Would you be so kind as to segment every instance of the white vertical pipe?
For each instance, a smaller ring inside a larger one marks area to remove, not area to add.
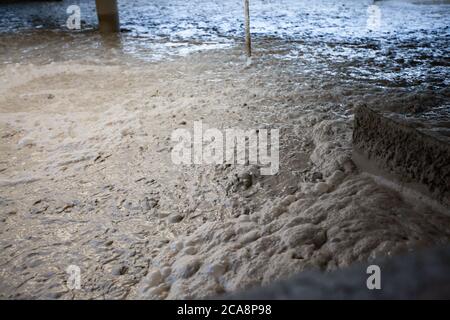
[[[249,3],[249,0],[244,0],[244,4],[245,22],[245,37],[246,53],[248,58],[250,58],[252,54],[251,42],[250,25]]]

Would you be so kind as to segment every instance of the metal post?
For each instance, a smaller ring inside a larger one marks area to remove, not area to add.
[[[245,22],[245,35],[246,53],[248,58],[250,58],[252,54],[251,43],[250,24],[249,4],[249,0],[244,0],[244,4]]]

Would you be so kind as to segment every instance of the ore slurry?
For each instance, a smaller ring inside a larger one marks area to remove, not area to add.
[[[257,44],[268,40],[274,52],[281,51],[279,55],[269,54],[271,59],[292,59],[300,67],[306,62],[310,62],[312,77],[319,78],[329,74],[357,82],[373,82],[377,85],[413,84],[433,80],[438,87],[448,86],[448,70],[444,59],[448,46],[450,31],[447,23],[450,19],[450,4],[427,2],[418,4],[411,1],[387,1],[377,2],[380,21],[376,28],[368,28],[373,1],[333,1],[329,0],[311,1],[284,0],[273,2],[257,0],[251,2],[251,28],[255,56],[268,53]],[[196,0],[187,2],[179,0],[161,1],[123,1],[119,3],[121,30],[120,45],[106,45],[95,31],[98,23],[94,1],[79,0],[54,3],[26,3],[2,5],[0,12],[0,31],[8,44],[3,62],[19,62],[18,51],[21,57],[35,58],[45,56],[50,60],[83,58],[85,51],[103,56],[106,52],[112,56],[124,54],[150,61],[165,59],[198,51],[213,49],[223,49],[243,43],[245,33],[242,1],[218,1]],[[81,31],[74,32],[66,29],[67,11],[69,5],[79,5],[81,12]],[[39,45],[29,47],[30,31]],[[65,42],[64,55],[61,55],[61,41]]]

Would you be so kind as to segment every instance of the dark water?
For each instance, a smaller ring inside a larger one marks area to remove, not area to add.
[[[450,15],[450,1],[340,0],[251,0],[252,33],[261,36],[270,36],[294,39],[303,39],[314,38],[318,36],[343,40],[348,38],[375,37],[383,37],[390,34],[407,35],[419,33],[415,36],[426,36],[433,31],[447,33]],[[119,0],[120,15],[123,29],[131,32],[136,36],[156,39],[187,40],[185,39],[220,40],[243,36],[243,15],[242,0],[229,0],[225,1],[213,0],[137,0],[131,1]],[[80,6],[83,29],[94,29],[97,24],[94,0],[66,0],[59,2],[43,2],[2,5],[0,17],[0,32],[14,32],[19,30],[42,29],[65,30],[68,6],[74,4]],[[375,12],[369,6],[376,6],[382,15],[378,30],[367,28],[368,16]]]
[[[323,77],[336,78],[362,85],[373,84],[380,87],[399,88],[406,90],[447,90],[450,83],[450,1],[358,0],[251,0],[252,32],[256,54],[265,59],[292,61],[291,67],[318,79]],[[243,0],[155,0],[119,1],[122,33],[116,38],[105,38],[98,34],[94,0],[72,0],[59,2],[43,2],[0,5],[0,63],[41,63],[80,59],[96,63],[112,63],[130,58],[148,61],[167,59],[201,50],[222,49],[241,44],[243,36]],[[81,31],[73,31],[66,28],[67,7],[73,4],[79,5],[81,10]]]

